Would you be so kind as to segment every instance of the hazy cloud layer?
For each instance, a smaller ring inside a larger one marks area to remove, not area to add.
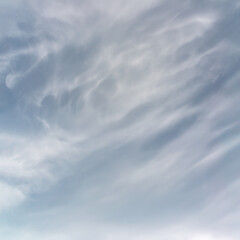
[[[240,139],[240,109],[238,105],[240,90],[240,34],[239,30],[240,12],[238,1],[192,0],[179,1],[175,0],[119,0],[115,1],[105,0],[49,0],[12,0],[0,2],[0,201],[0,237],[7,240],[30,240],[34,239],[59,240],[97,239],[102,240],[160,240],[237,240],[240,236],[239,226],[240,216],[239,200],[240,184]]]

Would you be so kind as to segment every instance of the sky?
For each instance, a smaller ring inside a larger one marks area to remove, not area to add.
[[[56,0],[0,0],[0,239],[9,240],[192,240],[240,240],[240,234],[240,109],[238,105],[240,94],[240,3],[236,0]]]

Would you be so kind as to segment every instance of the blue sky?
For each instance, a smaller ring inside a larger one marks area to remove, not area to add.
[[[213,0],[114,0],[13,0],[0,0],[0,238],[6,240],[97,240],[238,240],[240,236],[239,226],[240,218],[240,161],[240,110],[238,106],[240,91],[240,34],[239,30],[240,10],[239,0]]]

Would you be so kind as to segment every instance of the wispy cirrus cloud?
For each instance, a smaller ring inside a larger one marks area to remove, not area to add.
[[[97,239],[176,239],[213,240],[217,239],[230,240],[238,239],[239,233],[237,225],[240,215],[237,206],[238,179],[239,133],[239,112],[237,105],[239,94],[239,62],[238,1],[198,1],[188,0],[181,3],[174,1],[100,1],[26,1],[0,3],[2,13],[0,19],[8,24],[0,24],[0,132],[0,189],[3,193],[0,202],[2,233],[5,239],[38,239]]]

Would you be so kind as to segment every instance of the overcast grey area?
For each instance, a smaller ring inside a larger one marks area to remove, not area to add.
[[[235,0],[56,0],[0,0],[0,239],[9,240],[202,240],[240,240],[240,109],[239,105],[240,88],[240,2]]]

